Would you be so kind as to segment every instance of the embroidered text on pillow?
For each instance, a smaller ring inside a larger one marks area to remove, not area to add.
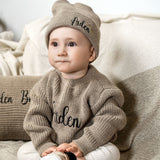
[[[82,27],[83,29],[89,33],[90,33],[90,28],[87,26],[85,21],[81,21],[83,22],[79,21],[78,17],[76,17],[70,22],[72,22],[72,26],[74,26],[74,25]]]
[[[0,95],[0,104],[12,104],[16,102],[13,102],[19,100],[19,103],[23,105],[25,105],[29,103],[30,103],[31,100],[29,96],[29,90],[23,89],[22,91],[21,89],[21,94],[19,95],[20,94],[16,95],[15,94],[12,98],[12,96],[8,96],[8,94],[7,93],[3,91]]]
[[[24,105],[25,105],[31,101],[30,97],[29,96],[29,91],[27,90],[23,90],[21,91],[22,95],[21,104]]]
[[[0,103],[2,104],[6,104],[11,103],[12,105],[13,101],[13,98],[5,95],[5,91],[4,93],[3,91],[0,97]]]

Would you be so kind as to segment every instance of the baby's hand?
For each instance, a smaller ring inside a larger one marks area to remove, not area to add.
[[[66,152],[66,150],[70,147],[71,147],[69,143],[63,143],[59,145],[56,149],[57,151],[62,152]]]
[[[42,152],[41,156],[43,157],[48,155],[48,154],[53,152],[54,150],[55,152],[57,147],[55,146],[51,147],[50,147],[43,152]]]
[[[82,157],[83,155],[81,151],[78,147],[77,145],[72,142],[73,143],[64,143],[58,146],[56,150],[62,152],[71,152],[77,157]]]
[[[72,146],[65,150],[68,152],[73,152],[71,153],[75,154],[76,157],[83,157],[83,153],[82,152],[75,143],[71,142],[70,145],[70,146]]]

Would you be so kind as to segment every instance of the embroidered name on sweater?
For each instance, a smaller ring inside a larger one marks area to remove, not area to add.
[[[79,17],[75,17],[72,21],[72,26],[75,26],[73,25],[78,26],[82,28],[89,33],[90,33],[90,28],[87,26],[85,21],[81,21],[77,18]]]
[[[82,123],[80,123],[78,118],[74,118],[71,116],[67,116],[67,115],[69,112],[69,107],[67,106],[65,106],[63,110],[63,114],[61,115],[57,112],[53,112],[53,120],[58,124],[64,124],[62,125],[67,126],[75,128],[76,126],[76,128],[80,128],[81,124]]]

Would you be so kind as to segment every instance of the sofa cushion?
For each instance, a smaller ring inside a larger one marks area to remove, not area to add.
[[[25,132],[23,128],[23,120],[26,113],[28,109],[30,100],[29,96],[29,92],[32,87],[40,78],[41,77],[35,76],[0,76],[0,140],[29,140],[29,137]]]

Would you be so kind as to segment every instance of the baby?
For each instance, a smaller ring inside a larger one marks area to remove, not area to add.
[[[78,160],[118,160],[120,156],[118,148],[114,144],[110,143],[115,139],[117,131],[123,129],[126,124],[126,117],[121,107],[124,101],[122,92],[94,67],[90,64],[98,57],[99,51],[100,29],[100,20],[90,7],[80,3],[72,4],[65,0],[57,0],[52,8],[53,17],[50,21],[46,33],[46,42],[48,49],[48,53],[49,63],[55,68],[45,75],[33,88],[31,92],[31,103],[27,114],[24,121],[24,128],[33,141],[25,143],[18,151],[18,160],[44,160],[69,159],[68,153],[72,153]]]

